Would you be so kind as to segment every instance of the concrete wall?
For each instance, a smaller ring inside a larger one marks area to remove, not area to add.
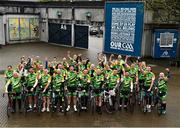
[[[144,30],[143,34],[142,39],[141,55],[144,56],[148,57],[152,55],[153,38],[153,33],[151,32],[153,32],[147,25],[145,26],[144,24]],[[145,24],[149,23],[153,23],[153,12],[151,11],[146,10],[144,14],[144,22]]]
[[[104,20],[104,9],[81,9],[77,8],[79,9],[75,9],[75,20],[79,20],[86,21],[87,20],[86,16],[86,12],[90,12],[92,16],[91,19],[91,21],[103,22]]]
[[[24,8],[24,13],[34,13],[35,11],[35,9],[31,8]]]
[[[72,9],[70,8],[49,8],[48,11],[48,18],[51,19],[59,19],[57,15],[57,13],[58,11],[62,13],[61,19],[66,19],[71,20],[72,18]]]
[[[0,16],[0,38],[1,36],[0,41],[0,45],[5,45],[5,33],[3,27],[4,27],[3,24],[4,26],[3,21],[3,16]]]
[[[152,30],[150,29],[144,29],[144,31],[142,39],[141,55],[144,57],[145,56],[146,57],[150,57],[152,54],[153,38]]]

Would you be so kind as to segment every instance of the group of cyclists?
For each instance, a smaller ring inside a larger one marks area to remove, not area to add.
[[[129,61],[130,56],[126,56],[124,60],[121,55],[116,56],[111,54],[108,60],[106,54],[100,53],[97,56],[98,64],[96,65],[90,62],[89,58],[83,58],[81,54],[71,56],[70,50],[68,51],[66,56],[60,62],[55,56],[52,61],[51,61],[46,58],[44,62],[40,60],[39,56],[33,57],[21,57],[20,62],[16,68],[12,68],[10,64],[4,74],[6,80],[5,89],[5,93],[7,93],[9,97],[9,102],[11,102],[12,112],[17,112],[16,104],[18,104],[20,110],[22,110],[22,97],[23,99],[22,91],[26,92],[27,96],[28,110],[34,110],[38,107],[37,102],[39,94],[40,92],[42,95],[42,107],[41,112],[50,112],[51,110],[52,98],[54,101],[54,108],[58,107],[62,108],[62,104],[65,95],[67,99],[67,104],[65,109],[66,112],[70,111],[72,105],[75,112],[79,109],[84,110],[89,110],[88,105],[89,99],[89,92],[93,91],[95,99],[95,104],[96,112],[100,114],[102,113],[103,99],[103,91],[106,90],[111,95],[112,101],[112,106],[109,107],[113,112],[115,109],[115,104],[118,100],[118,107],[120,111],[121,108],[128,109],[129,102],[129,98],[133,95],[138,103],[146,102],[143,107],[143,111],[151,112],[152,105],[156,105],[160,98],[161,102],[162,112],[164,115],[166,112],[167,84],[169,76],[169,69],[167,68],[164,74],[162,71],[157,79],[152,71],[151,67],[146,65],[145,61],[140,61],[139,58],[132,62]],[[77,94],[78,90],[81,90],[81,99],[82,105],[80,109],[77,106],[78,95]],[[156,94],[156,99],[152,98],[154,94]],[[12,96],[12,101],[10,101],[10,96]],[[63,112],[65,110],[62,109],[59,111]],[[142,101],[144,96],[145,101]],[[144,94],[140,95],[142,91]]]

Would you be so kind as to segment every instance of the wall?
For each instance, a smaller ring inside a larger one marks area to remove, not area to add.
[[[153,36],[152,33],[152,29],[150,28],[148,28],[150,27],[146,24],[153,23],[153,12],[148,10],[146,10],[144,14],[144,30],[142,39],[141,52],[142,56],[146,56],[147,57],[151,56],[152,52],[153,38],[152,40]]]
[[[49,8],[48,11],[48,18],[51,19],[59,19],[57,15],[58,10],[59,12],[63,12],[62,13],[61,19],[67,19],[71,20],[72,18],[72,9],[70,8]]]
[[[104,20],[104,9],[75,9],[75,20],[79,20],[86,21],[87,20],[86,16],[86,12],[90,12],[92,16],[91,19],[91,21],[103,22]]]
[[[3,16],[0,16],[0,38],[1,36],[0,41],[0,45],[5,45],[5,35],[3,27],[4,23],[3,25]]]

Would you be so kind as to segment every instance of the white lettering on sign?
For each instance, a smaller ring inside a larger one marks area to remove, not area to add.
[[[67,29],[66,25],[61,25],[61,29],[66,30],[67,30]]]
[[[133,52],[134,50],[133,45],[130,43],[116,42],[111,42],[110,45],[111,50],[112,49],[116,49],[120,50],[129,51]]]
[[[134,48],[133,46],[135,37],[135,33],[136,15],[136,8],[112,8],[112,15],[111,32],[111,40],[110,47],[111,49],[115,49],[125,51],[129,51],[134,52]]]

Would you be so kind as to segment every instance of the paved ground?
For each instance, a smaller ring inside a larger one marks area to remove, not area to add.
[[[21,114],[18,113],[13,115],[7,120],[6,111],[7,98],[2,98],[4,79],[0,75],[0,126],[5,126],[16,127],[20,126],[24,127],[35,126],[49,127],[52,126],[56,127],[61,126],[108,126],[106,127],[113,126],[123,126],[121,127],[138,126],[136,127],[143,126],[157,127],[170,126],[168,127],[179,126],[180,128],[180,96],[179,92],[180,88],[179,84],[180,82],[180,69],[176,68],[171,68],[172,72],[172,77],[169,82],[169,89],[167,111],[167,115],[159,117],[156,113],[156,111],[144,115],[137,106],[134,114],[132,115],[124,111],[115,113],[114,115],[107,115],[105,112],[101,115],[96,115],[92,116],[91,114],[85,113],[79,116],[71,111],[67,116],[60,115],[56,115],[52,118],[49,113],[44,113],[39,116],[34,113],[28,113],[27,117],[25,117]],[[102,39],[96,38],[91,38],[90,50],[75,49],[71,48],[67,48],[59,46],[51,45],[44,43],[37,43],[17,44],[5,46],[0,50],[0,70],[5,69],[8,64],[13,64],[14,67],[19,60],[22,55],[30,56],[28,55],[38,55],[44,58],[45,56],[52,57],[56,56],[59,58],[63,57],[68,50],[70,50],[74,53],[83,53],[83,55],[89,57],[94,63],[96,60],[96,56],[98,52],[102,51]],[[161,71],[166,67],[167,67],[169,62],[160,60],[155,60],[149,59],[146,61],[153,66],[153,70],[157,73]]]

